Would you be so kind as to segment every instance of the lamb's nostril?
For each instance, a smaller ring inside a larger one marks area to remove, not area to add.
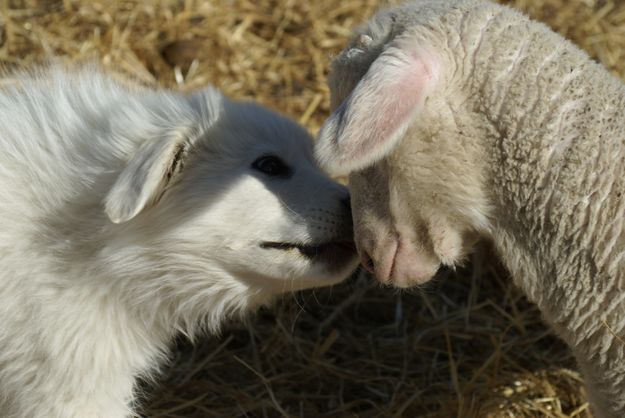
[[[366,270],[370,273],[374,274],[374,263],[372,259],[369,254],[365,251],[363,251],[361,255],[361,263]]]

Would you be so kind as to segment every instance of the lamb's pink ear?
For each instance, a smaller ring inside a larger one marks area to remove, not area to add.
[[[105,212],[113,223],[122,223],[128,221],[133,218],[147,207],[155,203],[160,198],[166,187],[181,170],[183,166],[183,161],[190,143],[187,138],[181,134],[180,136],[150,139],[141,145],[130,160],[128,164],[118,177],[105,199]]]
[[[321,166],[334,175],[344,175],[350,172],[364,168],[385,157],[402,137],[437,79],[439,70],[438,60],[432,54],[407,50],[396,47],[390,47],[375,60],[349,96],[331,115],[320,131],[316,147],[316,157]]]

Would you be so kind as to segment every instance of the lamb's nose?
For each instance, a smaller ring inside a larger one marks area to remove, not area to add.
[[[361,256],[361,263],[363,266],[369,273],[374,274],[374,263],[372,259],[369,254],[365,251],[362,251]]]

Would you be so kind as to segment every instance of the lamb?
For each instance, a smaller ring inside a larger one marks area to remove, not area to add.
[[[364,265],[383,283],[406,287],[430,281],[441,265],[454,266],[462,262],[477,238],[491,239],[518,286],[535,302],[551,325],[572,350],[583,373],[595,417],[625,417],[625,131],[625,85],[578,48],[543,25],[507,7],[482,0],[415,0],[379,13],[356,32],[352,41],[334,60],[329,80],[333,112],[319,133],[315,154],[323,167],[334,175],[349,175],[356,243]]]
[[[311,137],[302,127],[256,104],[231,101],[211,87],[189,95],[125,87],[91,66],[71,71],[58,67],[20,77],[17,84],[0,91],[0,246],[0,415],[4,418],[117,418],[133,416],[133,390],[137,377],[152,377],[166,358],[169,343],[180,332],[192,338],[205,331],[216,332],[225,319],[239,316],[269,302],[277,295],[309,287],[334,284],[347,276],[357,265],[347,189],[323,175],[314,162]]]

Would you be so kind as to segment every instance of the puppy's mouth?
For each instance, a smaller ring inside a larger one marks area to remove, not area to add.
[[[319,244],[305,244],[278,242],[264,242],[260,244],[261,248],[268,249],[272,249],[286,251],[296,250],[303,256],[310,259],[323,258],[334,258],[341,259],[347,257],[356,252],[355,244],[352,242],[331,242]]]

